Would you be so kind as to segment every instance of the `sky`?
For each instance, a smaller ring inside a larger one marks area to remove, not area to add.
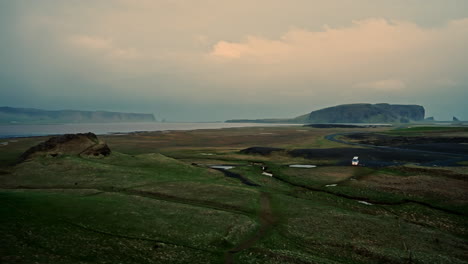
[[[452,116],[468,121],[468,109],[465,105],[468,98],[468,1],[462,0],[177,0],[0,0],[0,106],[36,108],[52,110],[67,109],[154,113],[157,119],[172,121],[219,121],[238,118],[276,118],[294,117],[329,106],[353,103],[421,104],[426,108],[426,116],[433,116],[438,120],[451,120]]]

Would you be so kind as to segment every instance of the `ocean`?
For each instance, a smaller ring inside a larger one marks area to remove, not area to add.
[[[281,126],[286,124],[266,124],[244,123],[223,123],[219,122],[215,123],[168,123],[147,122],[143,123],[96,123],[58,124],[34,124],[28,125],[24,124],[4,125],[0,125],[0,138],[30,137],[35,136],[40,136],[57,135],[73,133],[82,133],[91,132],[98,135],[126,133],[144,131],[157,131],[180,130],[213,129],[227,128],[244,127],[256,127],[277,126]]]

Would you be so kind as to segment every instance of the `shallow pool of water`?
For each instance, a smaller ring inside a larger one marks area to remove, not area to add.
[[[211,166],[210,167],[210,168],[215,169],[220,169],[227,170],[235,168],[234,166],[224,165],[213,165]]]
[[[372,205],[374,204],[364,201],[359,201],[357,202],[365,205]]]
[[[314,165],[310,165],[300,164],[296,164],[294,165],[289,165],[289,167],[294,168],[314,168],[318,166]]]

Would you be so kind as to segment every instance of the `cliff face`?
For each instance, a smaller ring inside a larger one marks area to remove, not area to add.
[[[0,123],[83,123],[118,122],[152,122],[156,121],[153,114],[123,113],[117,112],[95,111],[83,111],[71,110],[51,111],[36,109],[4,107],[0,107]]]
[[[290,119],[262,119],[250,120],[246,119],[228,120],[225,122],[264,123],[297,123],[301,124],[308,123],[405,123],[415,121],[424,121],[425,111],[424,107],[417,105],[392,105],[383,103],[381,104],[350,104],[334,106],[311,112],[311,113]]]
[[[424,120],[425,111],[423,107],[418,105],[401,105],[379,104],[349,104],[345,105],[342,105],[326,108],[320,110],[314,111],[309,114],[297,117],[295,120],[301,123],[406,123],[412,121],[420,121]]]

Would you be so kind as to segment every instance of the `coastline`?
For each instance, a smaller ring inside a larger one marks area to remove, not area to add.
[[[140,133],[162,131],[186,131],[202,129],[216,129],[231,128],[254,127],[293,126],[297,124],[265,124],[243,123],[228,123],[216,122],[210,123],[206,122],[200,123],[187,123],[189,122],[173,123],[141,122],[137,123],[133,122],[131,123],[87,123],[47,124],[42,124],[38,125],[34,124],[8,125],[4,125],[0,126],[0,139],[21,138],[38,137],[60,135],[66,134],[91,132],[100,135],[126,135],[132,133]]]

